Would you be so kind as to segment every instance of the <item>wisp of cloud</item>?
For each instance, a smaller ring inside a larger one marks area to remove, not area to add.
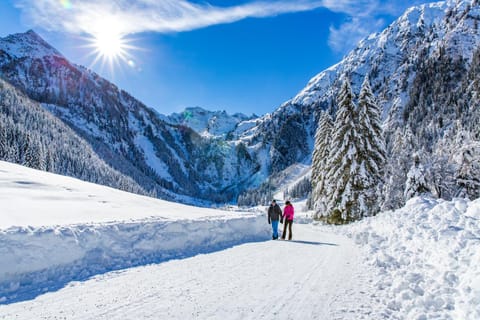
[[[346,19],[337,26],[331,26],[328,44],[336,53],[344,53],[355,45],[359,40],[372,32],[377,31],[383,26],[382,14],[391,15],[405,9],[406,5],[402,0],[386,1],[382,0],[252,0],[243,4],[227,6],[213,6],[206,2],[198,3],[185,0],[43,0],[14,0],[16,4],[22,11],[26,19],[35,26],[51,31],[62,31],[74,34],[85,34],[97,37],[99,33],[114,32],[122,37],[128,35],[145,32],[171,33],[188,31],[214,25],[232,23],[247,18],[256,18],[269,17],[287,13],[308,11],[322,7],[334,12],[346,15]],[[416,4],[424,0],[411,0]]]
[[[166,33],[187,31],[218,24],[230,23],[251,17],[267,17],[292,12],[308,11],[322,6],[324,1],[300,0],[256,1],[234,6],[223,7],[194,3],[184,0],[164,0],[160,1],[148,0],[119,0],[115,1],[107,0],[84,0],[80,1],[68,0],[45,0],[41,1],[33,0],[17,0],[16,4],[33,24],[50,31],[64,31],[76,34],[95,34],[105,27],[104,21],[108,20],[109,28],[115,28],[118,33],[125,35],[143,32],[153,32]]]

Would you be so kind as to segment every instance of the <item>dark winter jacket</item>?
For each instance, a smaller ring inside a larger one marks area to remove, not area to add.
[[[268,223],[271,223],[271,221],[277,221],[281,219],[282,217],[282,211],[279,205],[277,204],[273,205],[270,205],[269,209],[268,210]]]

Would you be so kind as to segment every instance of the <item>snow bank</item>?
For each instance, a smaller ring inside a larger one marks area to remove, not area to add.
[[[264,217],[253,215],[243,215],[236,218],[213,218],[201,220],[187,220],[167,221],[159,219],[152,219],[121,223],[86,224],[50,227],[15,227],[0,231],[0,303],[6,303],[31,298],[43,292],[58,289],[70,281],[84,279],[92,275],[108,271],[146,264],[213,251],[243,242],[265,240],[269,237]]]
[[[188,206],[132,194],[71,178],[31,169],[0,161],[0,304],[32,298],[43,292],[58,289],[70,281],[84,279],[92,275],[114,270],[188,256],[220,249],[245,242],[269,239],[269,229],[264,213],[245,213]]]
[[[385,292],[385,316],[391,319],[480,319],[480,199],[472,202],[456,198],[452,201],[424,198],[415,198],[406,203],[405,207],[395,211],[381,214],[340,229],[354,239],[356,243],[364,249],[366,262],[376,267],[376,288]]]

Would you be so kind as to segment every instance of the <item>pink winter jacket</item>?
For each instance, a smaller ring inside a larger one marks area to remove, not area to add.
[[[286,205],[284,209],[284,216],[285,220],[293,220],[294,216],[294,207],[291,205]]]

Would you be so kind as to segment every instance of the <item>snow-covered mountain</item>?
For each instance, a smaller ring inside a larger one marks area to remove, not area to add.
[[[72,64],[43,40],[33,30],[22,34],[16,34],[0,39],[0,76],[67,124],[80,136],[89,142],[95,152],[114,169],[133,179],[151,194],[164,198],[192,202],[193,198],[223,202],[233,200],[245,177],[249,177],[258,170],[258,166],[246,149],[237,143],[227,143],[222,139],[203,137],[188,126],[178,123],[168,123],[161,119],[156,112],[150,109],[124,91],[86,68]],[[222,123],[214,120],[213,114],[208,121],[214,134],[227,129],[217,126]],[[236,123],[245,117],[239,115],[231,117]]]
[[[307,86],[293,98],[285,103],[272,114],[264,117],[264,122],[256,134],[266,136],[270,128],[276,132],[289,121],[289,115],[296,114],[302,117],[299,123],[308,124],[311,116],[316,112],[335,106],[335,98],[343,76],[347,75],[351,79],[353,91],[358,94],[364,76],[369,75],[372,86],[384,111],[387,129],[391,129],[403,120],[403,111],[409,103],[413,84],[419,75],[419,69],[430,59],[438,60],[443,55],[455,61],[462,61],[465,69],[469,68],[473,57],[480,47],[480,32],[477,27],[480,20],[480,6],[478,1],[465,0],[467,1],[444,1],[410,8],[404,14],[381,33],[373,34],[363,40],[340,62],[317,75],[308,82]]]
[[[113,169],[95,153],[87,141],[80,137],[70,128],[57,118],[53,116],[36,102],[30,99],[0,78],[0,159],[22,164],[29,167],[40,169],[99,183],[119,189],[141,194],[146,194],[145,190],[130,177],[124,175]]]
[[[350,79],[354,93],[358,95],[363,79],[368,75],[375,95],[382,109],[389,161],[387,172],[386,196],[390,207],[396,207],[402,204],[406,174],[412,163],[413,152],[421,152],[422,160],[428,162],[432,175],[438,174],[446,176],[444,168],[435,168],[435,161],[448,158],[448,165],[457,169],[463,165],[452,159],[454,154],[460,150],[455,137],[467,130],[477,141],[480,137],[479,123],[480,117],[479,84],[480,31],[478,26],[480,22],[480,1],[459,0],[433,3],[410,8],[381,33],[373,34],[363,40],[340,62],[315,76],[294,98],[281,105],[276,111],[257,120],[260,124],[245,133],[244,141],[249,145],[261,144],[269,155],[270,173],[278,172],[297,162],[309,163],[312,150],[312,141],[320,113],[326,110],[334,114],[336,107],[336,97],[344,76]],[[440,149],[439,144],[450,145],[443,150],[444,154],[433,154]],[[455,196],[454,191],[450,190],[450,194],[439,195],[447,198]],[[471,148],[468,152],[479,155]]]
[[[210,136],[225,137],[232,134],[242,122],[258,118],[254,115],[248,116],[241,113],[236,113],[232,115],[229,114],[225,111],[209,111],[199,107],[192,107],[190,108],[186,108],[182,113],[174,113],[164,118],[166,122],[178,125],[188,126],[203,136]]]
[[[478,26],[480,19],[480,5],[478,0],[460,0],[433,3],[410,8],[382,32],[366,38],[340,62],[315,76],[303,90],[272,113],[258,118],[246,118],[242,115],[229,116],[221,112],[207,112],[198,108],[188,109],[186,113],[162,116],[93,72],[71,63],[32,31],[0,39],[0,76],[61,119],[92,145],[96,153],[113,168],[132,178],[147,191],[164,198],[193,197],[216,201],[234,200],[239,193],[248,188],[256,187],[295,164],[310,165],[314,134],[320,114],[323,110],[336,111],[336,96],[342,80],[347,75],[351,81],[354,93],[358,94],[363,78],[368,75],[374,92],[382,109],[389,161],[387,171],[386,197],[390,208],[403,204],[403,192],[407,173],[412,163],[412,154],[420,150],[422,161],[428,161],[433,177],[448,167],[453,177],[464,164],[453,154],[459,150],[475,157],[477,148],[466,142],[459,147],[455,144],[466,131],[474,140],[479,138],[480,105],[479,90],[480,33]],[[457,195],[457,189],[437,185],[437,195],[447,198]],[[442,179],[454,184],[454,179]],[[263,191],[272,189],[264,185]],[[469,191],[471,199],[476,194]]]

